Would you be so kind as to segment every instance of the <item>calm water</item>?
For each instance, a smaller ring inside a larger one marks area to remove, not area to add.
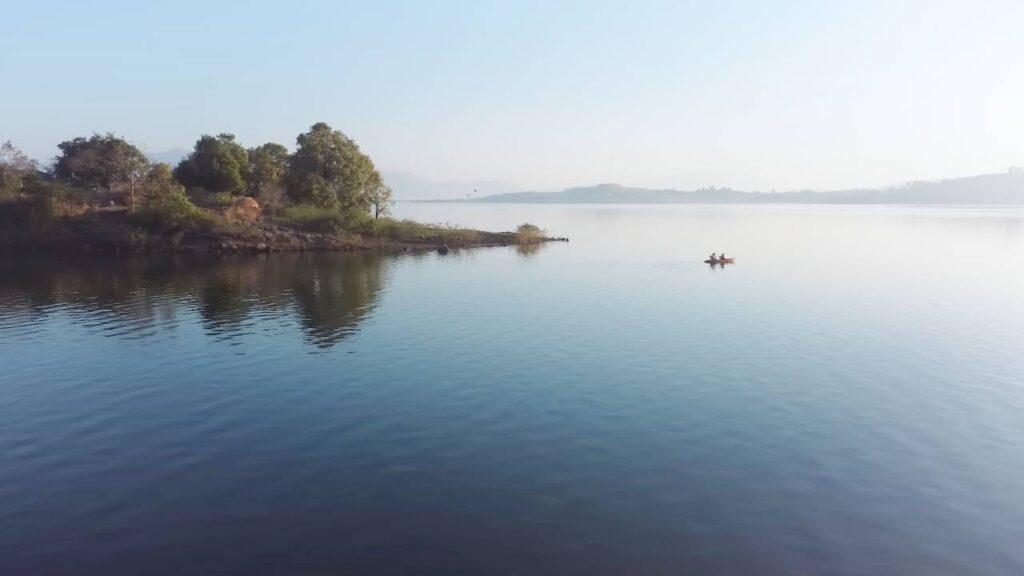
[[[53,262],[3,257],[0,268],[0,574],[1022,574],[1024,562],[1024,208],[648,207],[399,205],[400,215],[501,230],[529,220],[573,241],[526,252],[510,248],[399,256],[323,254],[215,259],[78,259]],[[721,249],[737,257],[736,265],[714,270],[700,261]]]

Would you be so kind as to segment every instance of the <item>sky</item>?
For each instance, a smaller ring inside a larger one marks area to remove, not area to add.
[[[4,3],[0,42],[0,136],[42,161],[54,157],[60,141],[95,132],[115,132],[150,152],[190,147],[201,134],[231,132],[246,146],[272,141],[293,147],[296,135],[323,120],[356,140],[382,170],[404,171],[435,181],[505,180],[526,189],[546,190],[608,182],[634,186],[684,188],[719,186],[748,190],[839,189],[1003,171],[1024,161],[1024,1],[965,1],[539,2],[149,1],[49,1]]]

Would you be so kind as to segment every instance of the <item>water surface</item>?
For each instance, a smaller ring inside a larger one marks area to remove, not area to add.
[[[524,574],[1019,574],[1024,572],[1024,214],[1021,208],[725,206],[494,206],[399,204],[399,216],[500,230],[528,220],[572,241],[529,250],[502,248],[412,255],[314,254],[216,258],[3,258],[0,265],[0,572],[6,574]],[[737,256],[736,265],[713,269],[701,262],[711,251]]]

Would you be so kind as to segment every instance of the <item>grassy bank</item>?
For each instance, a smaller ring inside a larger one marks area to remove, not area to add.
[[[393,250],[453,248],[525,244],[549,240],[538,233],[490,232],[383,217],[377,218],[361,213],[303,205],[288,206],[273,214],[246,221],[231,216],[230,207],[200,207],[192,203],[177,203],[131,212],[121,206],[104,206],[66,199],[38,197],[0,201],[0,248],[98,252],[269,252],[280,251],[380,249]]]

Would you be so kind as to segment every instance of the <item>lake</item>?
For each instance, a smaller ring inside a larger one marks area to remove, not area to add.
[[[1024,564],[1024,208],[773,206],[598,206],[398,204],[398,216],[503,231],[527,220],[571,241],[526,249],[511,247],[417,254],[294,254],[205,258],[3,257],[0,267],[0,568],[2,574],[1022,574]],[[736,264],[712,268],[701,260],[724,249]]]

